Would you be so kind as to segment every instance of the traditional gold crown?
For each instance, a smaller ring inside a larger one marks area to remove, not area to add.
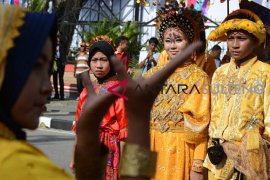
[[[180,29],[185,32],[191,42],[199,40],[199,36],[200,32],[204,30],[204,22],[200,11],[195,10],[193,5],[189,7],[186,7],[186,5],[183,1],[179,3],[175,1],[169,4],[165,4],[165,6],[160,8],[157,13],[158,17],[156,20],[156,25],[158,29],[159,33],[160,39],[163,40],[163,35],[165,31],[167,28],[176,27]]]
[[[105,35],[101,35],[99,36],[93,37],[89,39],[89,45],[90,47],[93,43],[101,41],[104,41],[111,45],[113,48],[114,50],[115,48],[115,46],[112,40],[109,36]]]
[[[208,36],[208,40],[217,41],[226,41],[227,39],[227,32],[231,31],[232,30],[239,30],[241,29],[246,31],[254,35],[258,40],[260,44],[264,42],[266,37],[266,30],[263,23],[259,17],[253,12],[249,10],[245,9],[238,9],[227,16],[227,17],[222,23],[219,27],[212,31],[210,33]]]

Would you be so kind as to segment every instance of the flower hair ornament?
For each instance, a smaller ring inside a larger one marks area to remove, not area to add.
[[[115,46],[112,39],[108,36],[106,35],[102,35],[94,37],[93,37],[89,39],[89,46],[92,46],[95,42],[104,41],[111,45],[114,50],[115,48]]]
[[[177,1],[175,1],[169,4],[165,4],[165,6],[160,8],[160,9],[157,13],[158,17],[156,21],[156,25],[158,29],[159,35],[161,40],[163,40],[164,32],[169,28],[178,28],[184,32],[187,36],[190,42],[200,41],[200,32],[205,30],[203,21],[204,22],[202,17],[201,12],[194,9],[194,6],[186,7],[185,3],[180,1],[180,5]]]

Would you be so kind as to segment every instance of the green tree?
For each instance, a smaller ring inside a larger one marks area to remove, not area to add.
[[[32,12],[39,12],[44,11],[48,2],[46,1],[48,0],[30,0],[27,8]]]
[[[72,41],[74,30],[78,21],[79,17],[80,10],[82,9],[83,5],[87,0],[52,0],[54,7],[54,12],[56,12],[58,17],[57,21],[58,25],[58,29],[60,33],[61,32],[63,40],[64,43],[60,44],[60,48],[61,54],[65,54],[67,55],[69,51],[70,45]],[[34,12],[43,12],[47,10],[48,6],[48,4],[50,0],[30,0],[30,1],[27,8],[31,11]]]

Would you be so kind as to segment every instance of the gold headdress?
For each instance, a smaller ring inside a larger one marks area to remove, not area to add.
[[[25,16],[26,12],[22,9],[14,6],[0,5],[0,90],[4,79],[4,74],[5,70],[6,60],[8,53],[9,50],[13,47],[14,47],[14,42],[13,44],[14,39],[20,35],[19,30],[18,30],[24,23],[23,19]]]
[[[226,41],[227,39],[227,32],[231,31],[232,30],[244,30],[250,33],[255,36],[258,40],[260,44],[264,42],[266,37],[266,30],[263,23],[259,17],[251,11],[244,9],[240,9],[235,11],[228,15],[221,25],[210,33],[208,37],[208,40],[217,41]]]
[[[112,39],[108,36],[106,35],[102,35],[94,37],[93,37],[89,39],[89,45],[90,47],[93,43],[101,41],[104,41],[111,45],[113,48],[114,50],[115,48],[115,46]]]
[[[163,7],[157,12],[158,16],[156,23],[157,28],[158,28],[160,39],[163,40],[163,36],[166,29],[171,28],[178,28],[182,30],[187,36],[191,43],[199,40],[200,38],[200,32],[204,30],[204,25],[202,17],[200,11],[195,10],[193,6],[189,7],[190,8],[185,7],[185,3],[180,3],[180,6],[175,0],[175,2],[168,5],[167,4]]]

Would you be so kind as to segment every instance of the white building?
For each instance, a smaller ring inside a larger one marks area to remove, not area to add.
[[[115,18],[119,20],[120,22],[137,21],[139,27],[144,34],[138,39],[142,44],[146,42],[152,36],[157,37],[155,26],[154,28],[154,21],[147,23],[152,20],[156,17],[156,11],[157,7],[152,5],[148,7],[140,6],[135,7],[136,3],[134,0],[98,0],[100,1],[92,0],[88,0],[84,6],[80,13],[80,22],[86,22],[81,24],[83,25],[78,25],[77,28],[78,31],[75,31],[74,36],[74,40],[71,47],[78,47],[78,45],[81,41],[81,37],[77,33],[83,30],[87,31],[88,27],[85,24],[88,22],[94,22],[101,21],[105,18],[110,19]]]
[[[157,7],[152,5],[153,0],[150,0],[150,7],[140,6],[136,8],[136,0],[88,0],[84,7],[81,11],[80,16],[80,21],[86,21],[84,22],[95,21],[101,21],[105,17],[109,19],[116,17],[119,21],[123,22],[130,21],[137,21],[141,30],[144,34],[139,38],[139,42],[142,44],[146,43],[149,38],[158,36],[154,23],[155,23],[153,19],[156,17]],[[230,0],[228,4],[226,0],[223,4],[218,0],[210,0],[210,5],[208,10],[205,16],[210,19],[205,25],[210,26],[206,31],[206,35],[208,35],[210,31],[222,22],[227,15],[229,9],[229,13],[239,8],[239,0]],[[78,45],[81,41],[81,39],[77,32],[75,31],[72,47],[78,47]],[[256,2],[264,5],[270,7],[270,0],[253,0]],[[223,55],[227,50],[226,43],[219,43],[223,50]],[[218,42],[209,42],[208,48],[213,47]],[[80,31],[86,27],[81,25],[76,28]],[[166,0],[160,0],[162,6]]]
[[[132,0],[98,0],[100,1],[93,0],[89,0],[81,11],[80,16],[80,21],[88,22],[91,21],[101,21],[104,17],[110,19],[115,17],[122,22],[131,21],[136,21],[137,19],[139,25],[141,25],[140,28],[143,33],[139,40],[143,45],[151,37],[157,37],[157,34],[153,19],[155,19],[158,6],[153,6],[151,2],[149,7],[141,6],[140,5],[137,11],[135,7],[136,1]],[[211,5],[208,12],[207,12],[206,16],[219,24],[227,15],[227,3],[220,3],[220,0],[211,0]],[[81,41],[81,38],[75,30],[74,40],[71,47],[78,47],[78,45]],[[238,0],[231,0],[229,4],[230,4],[230,12],[234,10],[239,8]],[[81,26],[77,26],[77,30],[82,31],[82,29],[87,27],[83,25],[79,25]],[[205,25],[216,26],[212,23],[208,23]],[[162,0],[160,4],[164,4],[166,0]],[[138,14],[136,20],[136,10]],[[207,32],[208,34],[211,29],[208,29]],[[213,46],[211,42],[209,47]]]

